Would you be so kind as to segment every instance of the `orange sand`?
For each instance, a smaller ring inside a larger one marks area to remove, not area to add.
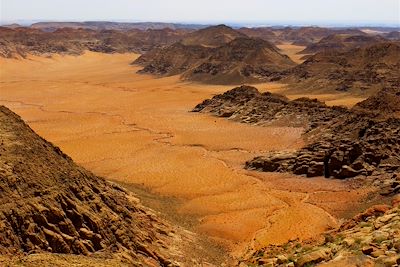
[[[283,43],[285,44],[277,45],[277,46],[281,51],[281,53],[285,54],[291,58],[294,62],[299,64],[303,62],[305,61],[302,59],[301,58],[305,55],[303,54],[296,54],[299,52],[305,49],[307,47],[303,46],[295,45],[288,43]]]
[[[87,53],[82,56],[55,56],[51,59],[35,57],[25,60],[0,59],[0,102],[19,114],[43,137],[59,146],[77,162],[97,174],[119,182],[143,186],[160,196],[173,197],[182,200],[177,212],[187,216],[196,216],[199,220],[197,230],[221,241],[234,251],[244,248],[249,242],[256,247],[272,244],[279,244],[291,239],[312,237],[337,225],[337,219],[329,213],[343,209],[343,200],[358,200],[363,194],[356,195],[348,193],[344,182],[321,179],[306,179],[284,174],[262,174],[243,170],[243,162],[266,151],[275,150],[296,149],[302,145],[301,129],[285,127],[259,127],[242,124],[204,114],[190,113],[191,108],[204,99],[227,90],[232,87],[200,85],[180,81],[178,77],[158,78],[136,74],[137,68],[128,64],[138,55],[128,54],[109,55],[93,53]],[[285,86],[277,84],[263,84],[258,86],[262,90],[280,91]],[[340,199],[332,198],[333,192],[340,192]]]

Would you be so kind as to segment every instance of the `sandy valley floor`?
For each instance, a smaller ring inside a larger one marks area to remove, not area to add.
[[[80,164],[99,175],[124,184],[143,197],[143,201],[169,218],[189,227],[200,233],[220,241],[235,254],[250,244],[254,247],[282,243],[291,239],[311,237],[337,225],[339,217],[347,213],[349,199],[355,202],[367,193],[359,190],[349,191],[348,185],[343,181],[320,178],[310,179],[283,174],[264,174],[247,171],[242,168],[245,161],[265,151],[274,150],[296,149],[302,145],[301,128],[251,126],[205,115],[188,112],[199,102],[233,87],[201,85],[183,82],[176,77],[158,78],[136,74],[137,67],[128,65],[137,55],[130,54],[112,55],[88,53],[82,56],[55,56],[51,59],[34,57],[27,60],[0,59],[0,104],[5,105],[20,115],[42,136],[58,146]],[[338,97],[323,95],[328,104],[353,104],[354,99],[345,95]],[[258,89],[280,91],[284,85],[274,84],[262,84]]]

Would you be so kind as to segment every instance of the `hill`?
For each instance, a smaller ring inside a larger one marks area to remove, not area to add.
[[[190,80],[215,84],[231,84],[254,83],[266,80],[273,74],[287,69],[294,66],[296,64],[286,56],[279,53],[275,46],[261,39],[243,38],[238,38],[223,46],[217,48],[212,51],[205,61],[199,63],[188,71],[183,74],[183,77]]]
[[[213,26],[198,30],[189,34],[181,39],[181,43],[186,46],[190,46],[197,45],[207,47],[218,47],[228,43],[239,37],[247,37],[246,35],[239,32],[225,25],[216,25],[218,26]]]
[[[400,90],[396,87],[389,88],[385,88],[377,93],[378,94],[373,95],[365,100],[357,103],[354,109],[360,109],[366,112],[377,113],[381,115],[384,114],[388,114],[394,117],[400,118]]]
[[[400,89],[394,87],[390,93],[385,90],[360,103],[357,108],[350,110],[340,107],[330,107],[319,101],[306,98],[301,98],[290,101],[283,96],[269,93],[260,93],[255,87],[241,86],[204,101],[192,110],[196,112],[208,112],[218,116],[227,118],[246,123],[253,123],[259,125],[281,125],[297,127],[301,127],[305,129],[304,135],[308,144],[303,148],[295,152],[272,152],[264,156],[257,157],[247,162],[246,168],[270,172],[288,172],[309,177],[320,176],[333,177],[342,179],[361,175],[366,176],[380,175],[380,179],[392,180],[391,172],[400,172],[400,144],[396,141],[400,136],[400,120],[390,111],[398,109]],[[377,101],[383,101],[379,96],[387,95],[385,103],[391,103],[391,108],[381,107],[373,112],[369,111],[364,111],[359,107],[373,108]],[[400,192],[400,187],[395,184],[390,192],[395,193]]]
[[[398,74],[398,70],[400,65],[400,45],[395,42],[385,42],[352,49],[343,52],[330,50],[318,53],[310,57],[306,61],[283,74],[283,81],[290,83],[292,88],[301,88],[308,91],[318,92],[335,90],[340,91],[349,91],[362,94],[366,93],[370,94],[386,87],[397,87],[400,83],[400,78]]]
[[[390,40],[400,40],[400,31],[393,31],[388,33],[387,33],[383,35],[386,38]]]
[[[370,45],[378,43],[387,41],[386,39],[378,35],[360,35],[338,34],[333,34],[335,35],[330,35],[321,39],[319,42],[308,45],[305,49],[299,52],[299,54],[314,54],[320,52],[338,50],[342,50],[342,51],[367,45]]]
[[[179,249],[188,244],[180,233],[180,230],[171,226],[157,217],[154,212],[142,206],[137,199],[122,188],[96,176],[75,164],[68,156],[33,132],[19,117],[4,106],[0,106],[0,137],[1,141],[0,172],[0,261],[7,266],[7,260],[35,253],[37,258],[43,257],[51,260],[57,260],[57,256],[49,253],[80,256],[83,262],[104,258],[103,266],[107,266],[106,259],[119,260],[120,264],[154,266],[172,266],[182,253]],[[167,233],[174,232],[174,237]]]
[[[275,44],[288,43],[292,43],[296,45],[306,46],[311,44],[316,43],[322,39],[330,35],[337,34],[365,35],[367,35],[360,30],[356,29],[345,29],[347,28],[339,29],[330,28],[314,27],[286,27],[282,28],[274,27],[256,27],[254,28],[240,28],[239,31],[245,34],[250,37],[255,38],[253,37],[260,38]]]
[[[216,84],[235,84],[245,82],[256,82],[268,79],[272,74],[283,71],[295,65],[286,55],[282,55],[275,46],[268,42],[260,39],[245,37],[241,34],[230,28],[222,25],[203,29],[191,34],[188,38],[184,38],[180,41],[174,44],[164,48],[151,51],[138,58],[133,64],[138,64],[144,66],[140,73],[148,73],[164,75],[172,75],[181,74],[184,79]],[[222,45],[214,47],[217,43]]]

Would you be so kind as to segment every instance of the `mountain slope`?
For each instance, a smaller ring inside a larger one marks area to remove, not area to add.
[[[116,258],[128,264],[143,264],[147,266],[167,266],[183,255],[178,249],[188,244],[179,231],[161,220],[151,211],[141,206],[137,199],[118,186],[110,183],[78,166],[58,148],[38,136],[15,114],[3,106],[0,106],[0,137],[1,141],[0,170],[0,255],[12,257],[29,253],[50,253],[73,254],[84,256],[98,255],[95,257]],[[170,236],[168,232],[175,232],[174,238]],[[87,262],[91,258],[81,258]]]

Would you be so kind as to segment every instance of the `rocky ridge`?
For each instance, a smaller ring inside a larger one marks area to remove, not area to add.
[[[193,235],[169,224],[158,218],[154,212],[142,206],[137,198],[119,186],[106,181],[78,166],[58,148],[38,136],[15,114],[2,105],[0,111],[0,193],[0,249],[1,261],[6,257],[15,257],[24,253],[42,255],[43,253],[74,254],[84,257],[89,257],[117,258],[121,263],[150,266],[174,266],[186,256],[184,250],[194,239]]]
[[[259,125],[281,125],[305,128],[304,137],[307,141],[307,145],[298,151],[282,152],[272,152],[266,155],[254,158],[246,163],[246,168],[270,172],[288,172],[309,177],[322,176],[340,178],[347,178],[361,175],[368,176],[381,172],[387,175],[400,171],[400,120],[392,116],[391,112],[386,113],[377,106],[374,112],[364,112],[359,107],[351,110],[341,107],[330,107],[319,101],[303,98],[290,101],[285,96],[268,93],[260,93],[255,87],[241,86],[204,101],[193,109],[194,112],[208,112],[218,116],[227,118],[246,123],[251,123]],[[393,109],[398,106],[400,96],[392,94]],[[400,189],[394,182],[392,194],[397,193]],[[391,108],[384,106],[385,111]]]

